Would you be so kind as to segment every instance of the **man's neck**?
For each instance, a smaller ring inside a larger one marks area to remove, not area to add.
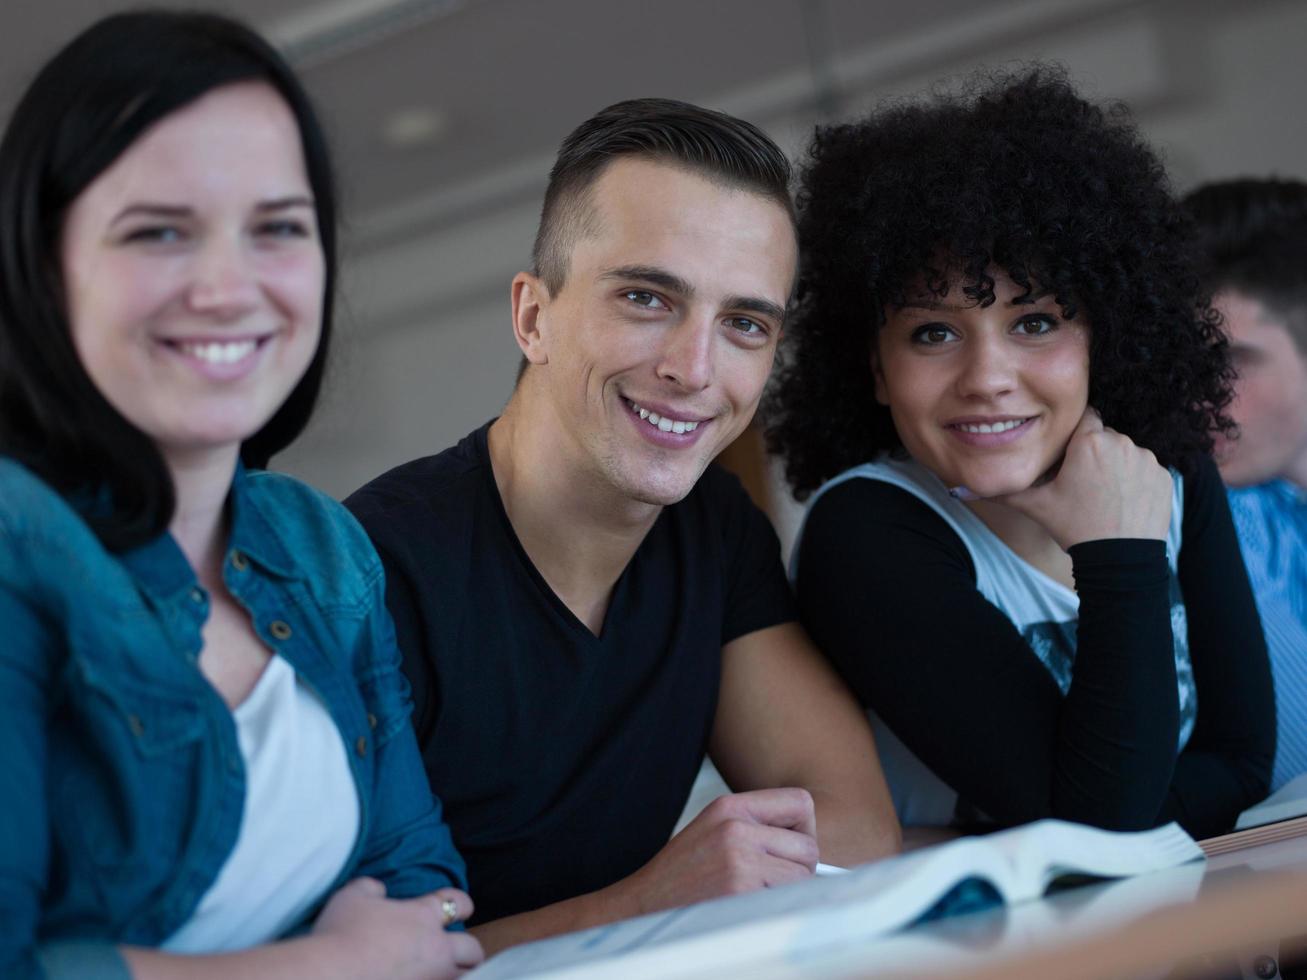
[[[1282,475],[1282,478],[1293,484],[1302,490],[1307,490],[1307,448],[1296,457]]]
[[[548,410],[526,409],[518,392],[488,432],[488,449],[496,484],[511,525],[530,560],[552,590],[593,634],[600,635],[614,586],[659,515],[662,507],[622,496],[614,488],[579,468],[575,446],[559,439],[560,426],[550,424]]]

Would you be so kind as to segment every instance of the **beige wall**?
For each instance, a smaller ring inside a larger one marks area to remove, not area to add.
[[[465,190],[476,206],[450,206],[459,189],[441,191],[426,232],[414,235],[400,213],[359,218],[347,262],[346,305],[338,322],[340,341],[328,396],[310,430],[278,464],[340,497],[390,465],[444,448],[500,410],[509,393],[518,361],[508,322],[510,279],[527,258],[548,160],[506,161],[504,170]],[[976,66],[1034,57],[1062,59],[1087,92],[1127,100],[1164,154],[1181,191],[1200,180],[1242,174],[1307,175],[1307,130],[1300,104],[1307,87],[1307,3],[1265,3],[1242,15],[1235,5],[1211,3],[1146,3],[1110,6],[1099,16],[1094,3],[1063,3],[1068,10],[1088,9],[1033,34],[1023,25],[1021,8],[1008,6],[922,37],[867,51],[837,66],[850,112],[872,105],[886,94],[915,92],[935,79]],[[789,109],[803,80],[778,78],[773,86],[732,93],[703,93],[702,101],[747,115],[767,127],[784,145],[797,152],[816,119]],[[782,518],[782,536],[788,538],[794,513]]]

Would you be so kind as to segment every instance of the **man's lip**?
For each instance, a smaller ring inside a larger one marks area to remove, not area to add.
[[[685,414],[685,410],[679,410],[661,403],[637,399],[622,395],[623,400],[631,409],[642,408],[663,418],[667,418],[675,422],[680,422],[702,424],[713,419],[712,415],[705,416]]]

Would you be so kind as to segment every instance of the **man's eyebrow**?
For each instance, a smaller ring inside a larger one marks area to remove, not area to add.
[[[598,277],[602,280],[636,281],[656,286],[681,296],[692,296],[695,288],[685,279],[659,267],[632,265],[605,270]]]
[[[738,296],[728,298],[724,304],[724,308],[744,312],[752,312],[772,319],[778,324],[783,324],[786,313],[786,308],[768,300],[756,297]]]
[[[693,296],[695,289],[688,281],[657,266],[621,266],[600,273],[600,280],[634,281],[654,285],[680,296],[688,297]],[[754,313],[774,319],[778,324],[784,321],[785,307],[760,297],[732,296],[724,301],[722,308]]]

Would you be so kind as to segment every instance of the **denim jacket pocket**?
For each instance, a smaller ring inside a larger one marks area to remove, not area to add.
[[[104,733],[107,737],[116,738],[125,734],[139,753],[147,758],[165,755],[198,738],[205,725],[199,696],[155,689],[145,682],[110,676],[99,666],[81,660],[74,667],[89,691],[107,707],[100,719],[109,730]]]
[[[109,908],[132,908],[123,896],[139,895],[139,889],[162,886],[169,878],[159,873],[163,868],[177,867],[192,843],[200,812],[214,803],[204,799],[197,778],[202,771],[206,717],[198,697],[151,687],[144,682],[110,674],[99,665],[80,660],[70,664],[68,697],[60,708],[50,737],[51,771],[62,775],[54,789],[53,832],[56,854],[64,848],[71,867],[97,871],[82,885],[98,892]]]

